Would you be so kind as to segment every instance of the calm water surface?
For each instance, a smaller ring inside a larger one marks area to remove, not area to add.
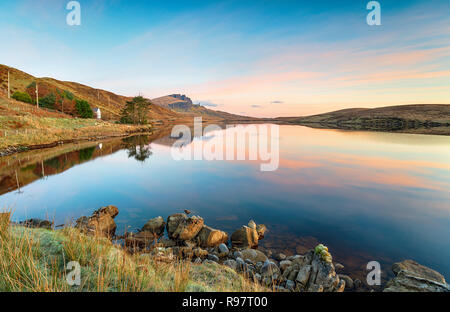
[[[408,259],[413,259],[437,270],[450,279],[450,137],[368,132],[352,132],[313,129],[297,126],[280,126],[280,165],[278,171],[261,173],[259,161],[174,161],[171,156],[170,147],[173,141],[166,137],[154,140],[143,138],[112,140],[95,145],[73,147],[69,150],[49,150],[0,159],[2,169],[0,177],[0,207],[15,208],[14,219],[22,220],[28,217],[55,219],[58,224],[85,215],[102,206],[110,204],[119,206],[118,231],[139,228],[149,219],[160,215],[164,217],[188,209],[203,217],[208,225],[230,232],[252,219],[268,226],[269,232],[261,243],[262,247],[291,254],[302,253],[319,242],[328,245],[336,261],[343,263],[351,276],[363,278],[367,262],[374,260],[380,261],[385,279],[393,262]],[[208,133],[207,140],[215,140],[215,133]]]

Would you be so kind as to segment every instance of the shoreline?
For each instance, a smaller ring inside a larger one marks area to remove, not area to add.
[[[120,213],[116,206],[106,206],[97,210],[89,217],[80,217],[74,224],[57,231],[51,222],[37,219],[31,219],[18,223],[12,223],[8,225],[35,230],[44,229],[57,235],[73,231],[104,242],[108,241],[131,257],[147,258],[165,265],[176,265],[180,263],[196,268],[201,271],[206,268],[215,267],[214,278],[223,279],[224,270],[229,270],[252,285],[252,291],[300,292],[367,292],[371,291],[386,292],[413,292],[417,291],[450,292],[450,287],[440,273],[411,260],[405,260],[391,266],[395,276],[386,285],[370,286],[365,282],[341,273],[344,268],[343,264],[335,263],[327,247],[321,244],[301,255],[267,254],[258,249],[258,243],[269,231],[265,225],[257,224],[251,220],[230,235],[220,230],[208,227],[200,216],[191,216],[189,212],[172,214],[165,219],[158,217],[148,220],[142,229],[119,236],[115,235],[116,225],[113,219]],[[212,290],[220,285],[212,285]]]

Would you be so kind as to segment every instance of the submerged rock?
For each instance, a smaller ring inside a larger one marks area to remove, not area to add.
[[[383,291],[386,292],[450,292],[450,286],[446,284],[445,278],[439,273],[412,260],[406,260],[400,263],[396,263],[391,267],[396,277],[390,280]]]

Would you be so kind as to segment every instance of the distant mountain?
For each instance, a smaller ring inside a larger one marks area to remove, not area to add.
[[[153,104],[166,108],[170,109],[179,113],[183,113],[185,115],[189,115],[200,116],[218,119],[223,119],[237,121],[247,121],[258,120],[257,118],[237,115],[228,113],[226,112],[209,109],[203,106],[198,104],[194,104],[190,98],[185,95],[179,94],[174,94],[156,98],[151,100]]]
[[[302,117],[283,117],[272,119],[276,121],[292,124],[306,125],[319,128],[328,128],[381,131],[396,131],[417,133],[450,134],[450,104],[417,104],[415,105],[404,105],[383,107],[370,109],[366,108],[356,108],[340,110],[332,112]]]

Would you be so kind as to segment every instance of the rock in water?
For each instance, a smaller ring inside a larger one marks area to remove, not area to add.
[[[232,234],[231,239],[232,246],[238,248],[256,248],[258,245],[258,234],[256,230],[246,226],[243,226]]]
[[[76,227],[85,232],[91,234],[109,237],[113,237],[115,235],[116,227],[117,227],[113,219],[118,215],[119,211],[117,207],[110,205],[99,209],[94,212],[91,217],[83,217],[79,218],[76,222]]]
[[[212,247],[216,247],[223,243],[226,243],[228,240],[228,234],[222,231],[214,229],[210,227],[204,225],[198,234],[196,238],[198,244],[202,247],[207,248]]]
[[[202,228],[204,224],[204,220],[200,217],[196,216],[193,216],[188,218],[181,221],[173,234],[172,234],[174,239],[186,241],[191,240],[195,238]]]
[[[164,233],[165,225],[166,224],[164,220],[160,215],[159,217],[151,219],[144,225],[141,231],[142,232],[149,232],[159,237],[160,236]]]
[[[406,260],[400,263],[396,263],[391,267],[396,277],[390,280],[383,291],[386,292],[450,292],[450,286],[446,284],[445,278],[439,273],[412,260]]]

